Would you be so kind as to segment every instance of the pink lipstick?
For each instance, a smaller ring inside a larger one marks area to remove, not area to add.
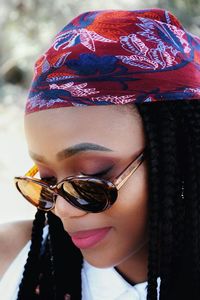
[[[107,234],[110,231],[111,227],[107,227],[103,228],[97,229],[82,231],[80,231],[70,235],[74,244],[79,248],[84,249],[89,248],[95,245],[103,239]]]

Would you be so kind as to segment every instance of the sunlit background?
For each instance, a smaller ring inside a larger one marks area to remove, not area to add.
[[[56,33],[67,23],[78,14],[89,10],[118,9],[132,10],[150,7],[158,7],[168,9],[178,16],[186,28],[195,34],[200,36],[200,0],[161,0],[159,1],[153,0],[146,1],[136,0],[51,0],[45,1],[41,0],[1,0],[0,7],[0,112],[0,199],[1,203],[0,208],[0,223],[21,219],[32,219],[35,213],[35,209],[22,198],[15,189],[12,178],[16,175],[23,175],[32,164],[27,152],[25,138],[23,128],[23,111],[28,88],[33,74],[33,66],[36,59],[49,45]]]

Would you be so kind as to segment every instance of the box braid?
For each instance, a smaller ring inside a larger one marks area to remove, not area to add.
[[[192,276],[193,280],[190,287],[194,298],[195,299],[199,298],[200,292],[199,282],[200,268],[200,259],[199,255],[200,251],[200,239],[199,235],[200,221],[200,201],[195,201],[195,199],[200,200],[200,146],[200,110],[199,105],[192,103],[191,107],[184,107],[184,122],[189,126],[184,126],[186,139],[186,151],[187,151],[185,160],[187,164],[184,170],[185,183],[185,193],[186,203],[187,221],[185,230],[186,234],[185,238],[187,242],[186,246],[187,252],[187,256],[185,257],[186,265],[188,271]],[[188,257],[191,257],[191,260],[188,260]]]
[[[161,185],[160,178],[161,180],[159,165],[160,158],[159,145],[159,131],[156,125],[155,113],[153,113],[153,109],[151,112],[151,106],[144,105],[143,107],[137,106],[142,116],[145,127],[146,133],[147,144],[151,145],[146,149],[146,154],[149,159],[148,160],[149,170],[150,174],[149,179],[149,202],[151,203],[150,207],[149,222],[150,239],[149,237],[149,257],[148,276],[149,280],[147,289],[148,293],[147,299],[150,300],[156,299],[157,278],[158,274],[158,252],[159,220],[159,186]]]
[[[136,105],[143,119],[147,142],[147,158],[149,177],[149,247],[148,270],[147,300],[172,300],[183,299],[198,300],[200,293],[199,283],[200,277],[200,242],[199,238],[200,228],[200,127],[200,101],[171,101],[163,103],[146,103]],[[19,290],[18,299],[59,300],[81,300],[81,274],[82,258],[80,253],[71,241],[64,229],[60,220],[50,212],[47,216],[49,227],[49,234],[45,246],[44,254],[41,254],[42,228],[45,224],[45,218],[44,213],[37,211],[33,225],[32,244]],[[157,280],[159,276],[161,280],[159,296],[157,290]],[[72,270],[69,265],[73,265]]]
[[[65,231],[62,224],[61,220],[52,213],[48,213],[48,218],[50,238],[51,243],[52,257],[53,268],[54,272],[55,286],[55,298],[60,300],[70,295],[72,300],[81,299],[81,274],[82,260],[82,256],[79,250],[74,245],[71,241],[70,237]]]
[[[45,223],[45,216],[44,212],[38,210],[35,216],[35,220],[33,222],[32,236],[31,239],[32,241],[28,255],[27,261],[24,269],[23,276],[22,280],[19,287],[18,298],[16,299],[21,300],[29,299],[31,300],[36,299],[34,295],[35,295],[35,291],[38,280],[39,272],[40,268],[40,264],[39,262],[42,239],[43,228]]]

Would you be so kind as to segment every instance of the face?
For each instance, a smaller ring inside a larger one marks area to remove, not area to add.
[[[131,109],[124,106],[109,106],[93,106],[81,108],[72,107],[68,108],[59,108],[42,111],[25,116],[25,127],[29,151],[39,168],[41,178],[55,177],[58,182],[67,176],[84,174],[96,176],[110,180],[122,172],[141,152],[145,147],[144,131],[141,119],[136,109]],[[60,218],[66,231],[70,234],[75,245],[79,247],[84,257],[88,262],[97,267],[104,267],[130,265],[142,258],[146,252],[147,234],[147,174],[145,160],[119,191],[117,200],[110,208],[103,212],[97,213],[88,213],[73,207],[61,197],[57,197],[54,213]]]

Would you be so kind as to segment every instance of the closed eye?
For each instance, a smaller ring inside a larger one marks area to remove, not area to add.
[[[100,172],[92,174],[89,174],[81,173],[82,175],[92,177],[103,177],[107,175],[111,170],[113,167],[112,165],[111,167],[110,167],[105,170],[103,170]]]

